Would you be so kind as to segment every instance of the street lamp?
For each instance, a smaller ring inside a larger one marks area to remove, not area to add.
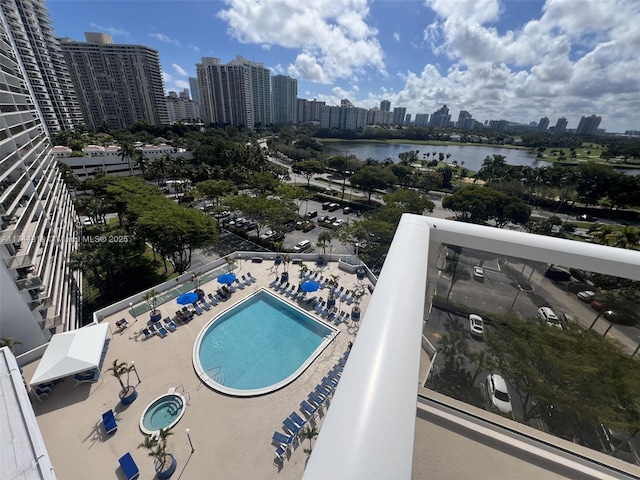
[[[135,366],[135,362],[132,360],[131,362],[132,368],[134,372],[136,375],[138,383],[141,383],[141,379],[140,379],[139,375]]]
[[[133,303],[131,302],[129,302],[130,312],[130,314],[134,316],[134,323],[137,322],[137,316],[134,310],[133,309]]]
[[[185,431],[186,434],[191,448],[191,453],[194,453],[195,449],[194,449],[192,441],[190,435],[190,429],[188,428],[186,428]]]

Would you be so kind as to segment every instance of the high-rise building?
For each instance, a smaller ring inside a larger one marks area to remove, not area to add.
[[[509,122],[507,120],[501,119],[503,120],[490,120],[488,123],[488,128],[492,130],[504,131],[508,130],[509,126]]]
[[[558,119],[553,132],[556,135],[564,134],[566,131],[568,122],[566,118],[562,117]]]
[[[0,8],[10,29],[10,33],[19,58],[24,67],[36,105],[42,116],[49,133],[73,128],[84,123],[74,88],[49,16],[43,0],[7,0],[0,3]]]
[[[288,76],[280,75],[272,76],[272,84],[271,88],[272,100],[272,123],[276,124],[293,123],[297,122],[297,80]]]
[[[542,117],[539,122],[538,121],[537,128],[538,132],[543,132],[541,133],[547,132],[549,125],[550,121],[548,117]]]
[[[325,106],[325,102],[322,101],[301,99],[299,97],[297,100],[297,122],[300,123],[316,122],[320,122],[321,112],[321,108]]]
[[[393,110],[393,123],[398,125],[403,124],[405,119],[406,113],[406,107],[395,107]]]
[[[415,125],[418,126],[428,126],[429,118],[429,114],[425,113],[419,113],[421,114],[416,114],[415,119]]]
[[[382,100],[380,103],[380,110],[384,112],[390,112],[391,102],[387,100]]]
[[[582,117],[576,130],[576,135],[594,135],[597,133],[598,127],[601,121],[601,116],[592,115],[588,117]]]
[[[443,128],[449,127],[451,120],[451,114],[450,116],[448,106],[444,105],[432,114],[430,118],[430,126],[436,127]]]
[[[472,116],[468,111],[462,110],[459,113],[458,119],[456,124],[457,128],[462,129],[468,129],[472,128]]]
[[[163,82],[158,51],[142,45],[114,44],[112,37],[106,34],[85,32],[86,42],[78,42],[68,38],[61,39],[60,44],[79,102],[85,122],[91,128],[99,128],[106,124],[112,128],[122,128],[139,121],[157,125],[165,125],[169,122],[164,94]]]
[[[7,18],[15,14],[9,10],[16,4],[3,1],[0,16],[0,95],[4,108],[0,109],[0,226],[0,331],[3,337],[12,337],[21,342],[13,348],[18,355],[47,343],[53,333],[80,327],[78,311],[81,275],[69,269],[69,255],[77,249],[79,229],[72,199],[63,181],[50,147],[42,112],[32,93],[43,85],[33,85],[24,70],[41,67],[22,58],[22,53],[29,50],[15,48],[24,33],[20,24]],[[45,77],[49,73],[42,70],[36,79]]]
[[[191,98],[194,102],[199,103],[200,103],[200,97],[199,90],[198,81],[197,77],[189,77],[189,82]]]
[[[367,120],[367,110],[363,108],[351,107],[325,106],[321,108],[320,128],[346,130],[357,130],[362,129],[365,127]]]
[[[200,112],[198,103],[195,102],[189,98],[189,91],[185,89],[179,95],[174,91],[170,91],[166,99],[167,112],[170,123],[186,121],[189,122],[193,122],[200,119]]]
[[[235,59],[230,62],[229,65],[241,65],[249,70],[249,78],[251,101],[251,106],[253,113],[254,124],[250,124],[249,127],[253,128],[255,124],[266,125],[270,124],[272,120],[271,107],[271,79],[270,70],[261,63],[252,62],[238,55]]]
[[[404,123],[407,124],[411,124],[411,120],[412,116],[411,114],[407,114],[405,117],[405,119]]]

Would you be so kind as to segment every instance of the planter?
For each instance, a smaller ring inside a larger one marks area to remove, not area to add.
[[[358,267],[356,270],[356,275],[358,280],[363,280],[365,277],[365,269],[361,267]]]
[[[274,263],[277,267],[278,266],[282,263],[283,259],[283,257],[279,255],[274,258]]]
[[[327,300],[327,308],[329,308],[329,309],[334,307],[336,303],[336,299],[332,297]]]
[[[121,404],[126,405],[133,403],[136,399],[138,395],[138,393],[134,386],[129,386],[128,385],[127,390],[119,392],[119,396]]]
[[[354,307],[352,310],[351,314],[351,318],[354,320],[359,320],[361,315],[361,311],[359,307]]]
[[[326,260],[322,257],[318,257],[316,261],[316,265],[320,267],[324,266],[327,264]]]
[[[162,315],[161,313],[157,313],[155,314],[151,314],[150,319],[150,321],[155,323],[161,320],[162,319]]]
[[[288,282],[289,280],[289,273],[287,272],[283,272],[281,276],[281,282],[284,283]]]
[[[164,470],[160,471],[158,468],[160,463],[156,459],[155,466],[156,478],[160,480],[164,480],[168,479],[175,473],[177,466],[177,462],[175,458],[171,453],[166,455],[172,458],[170,462],[165,462]]]

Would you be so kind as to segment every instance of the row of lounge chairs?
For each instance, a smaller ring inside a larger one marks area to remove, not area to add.
[[[272,437],[272,443],[276,447],[274,461],[282,462],[287,457],[297,440],[299,441],[303,434],[306,426],[311,422],[315,422],[316,415],[319,415],[320,408],[326,408],[337,386],[349,353],[348,349],[311,393],[308,394],[308,398],[304,400],[300,404],[300,410],[303,414],[304,418],[294,411],[283,421],[283,429],[284,433],[280,431],[275,431]]]
[[[166,337],[170,332],[176,331],[178,327],[173,320],[169,317],[165,317],[161,322],[153,323],[147,327],[142,330],[142,339],[146,340],[156,335],[160,336],[162,338]]]
[[[105,340],[98,368],[91,369],[74,375],[75,384],[74,387],[84,383],[94,383],[98,381],[100,377],[100,371],[102,370],[106,357],[111,339],[107,338]]]

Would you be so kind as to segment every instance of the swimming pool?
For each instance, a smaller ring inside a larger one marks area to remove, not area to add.
[[[267,393],[278,389],[291,382],[301,374],[333,339],[340,330],[323,323],[308,315],[302,310],[282,301],[265,290],[260,290],[228,310],[205,326],[196,339],[193,354],[194,369],[204,383],[221,392],[238,396],[249,396]]]
[[[180,393],[167,393],[153,400],[145,409],[140,419],[140,428],[143,433],[148,434],[152,434],[162,429],[173,427],[183,416],[185,409],[185,399]]]

